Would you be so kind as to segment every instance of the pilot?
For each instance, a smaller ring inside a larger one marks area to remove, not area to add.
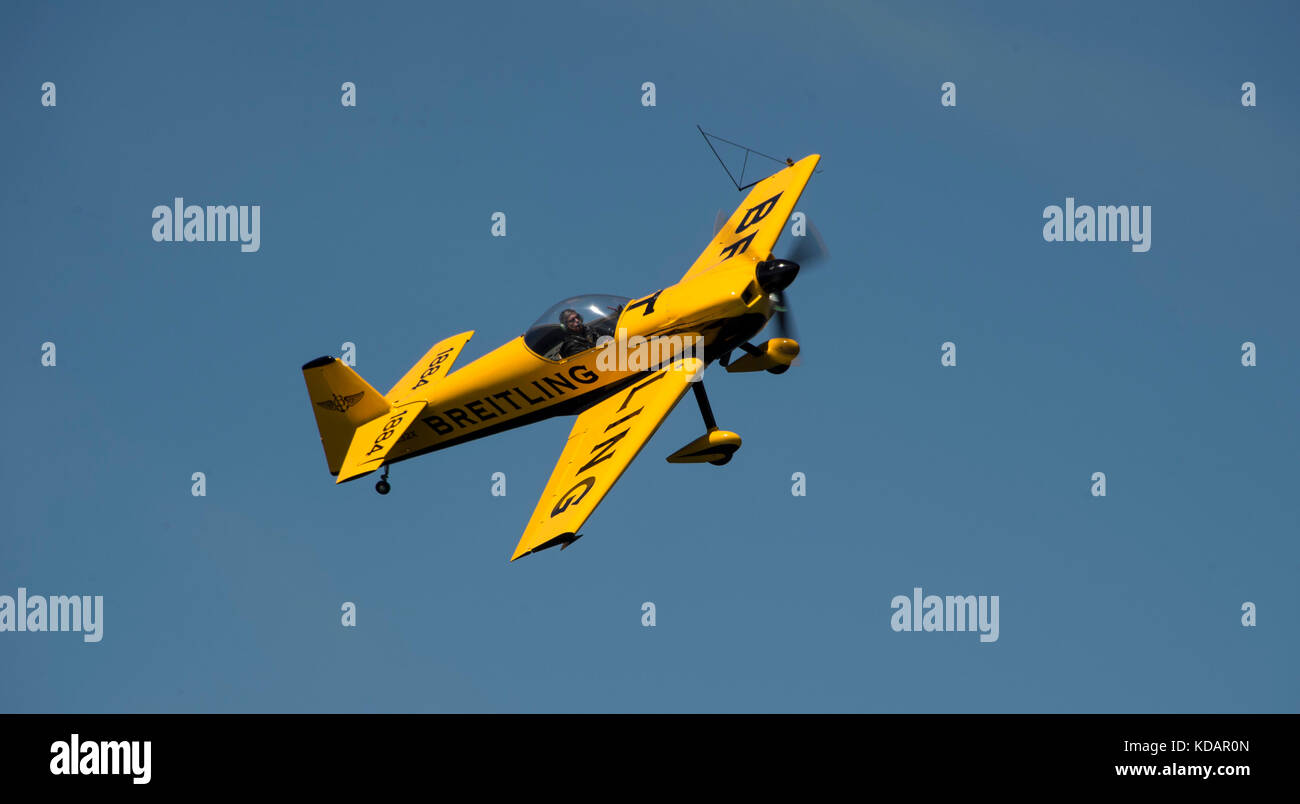
[[[560,350],[561,357],[566,358],[587,350],[596,346],[596,336],[584,323],[579,313],[573,309],[565,309],[560,315],[560,321],[564,329],[564,339]]]

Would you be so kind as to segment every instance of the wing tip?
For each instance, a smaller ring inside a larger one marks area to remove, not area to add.
[[[524,549],[524,544],[522,541],[509,561],[513,562],[518,559],[531,554],[559,545],[562,551],[574,542],[581,538],[582,534],[575,534],[572,532],[565,532],[542,543],[530,549]]]

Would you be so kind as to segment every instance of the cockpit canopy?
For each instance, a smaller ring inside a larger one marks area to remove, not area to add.
[[[561,320],[561,314],[565,311],[571,309],[577,312],[583,324],[595,338],[607,335],[613,337],[619,316],[630,298],[612,295],[590,294],[566,299],[551,306],[525,333],[524,341],[528,348],[543,358],[556,361],[564,359],[562,348],[565,342],[566,330]]]

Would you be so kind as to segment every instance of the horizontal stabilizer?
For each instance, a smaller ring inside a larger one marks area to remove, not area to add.
[[[381,468],[387,455],[417,419],[419,414],[428,404],[423,400],[415,400],[397,405],[387,415],[374,420],[357,429],[336,481],[340,483]]]

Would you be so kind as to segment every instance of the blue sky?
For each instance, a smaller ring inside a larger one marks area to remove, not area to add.
[[[1004,4],[976,10],[961,4],[494,4],[483,9],[396,5],[22,4],[0,10],[5,191],[0,196],[6,445],[0,465],[0,593],[104,595],[104,640],[86,645],[76,634],[0,633],[0,711],[725,711],[1296,712],[1300,672],[1297,316],[1297,11],[1292,4]],[[662,458],[703,431],[689,398],[675,411],[569,548],[507,562],[571,426],[560,418],[395,466],[387,498],[366,482],[332,485],[298,366],[354,341],[360,373],[384,390],[441,337],[475,328],[464,361],[513,338],[556,300],[581,293],[645,294],[675,281],[706,244],[715,212],[740,200],[695,130],[695,124],[777,156],[824,155],[802,201],[835,257],[792,285],[804,363],[784,376],[707,374],[714,412],[745,444],[728,467],[667,465]],[[179,195],[196,204],[260,204],[261,248],[153,242],[151,210]],[[1043,241],[1042,209],[1069,196],[1081,203],[1152,205],[1152,247]],[[999,595],[1000,639],[984,645],[974,633],[894,633],[890,600],[919,586],[933,595]],[[508,237],[490,237],[492,212],[508,214]],[[940,367],[942,342],[957,343],[958,366]],[[957,83],[957,107],[939,105],[942,82]],[[342,602],[357,603],[357,627],[340,626]],[[357,84],[357,108],[340,106],[343,81]],[[1092,472],[1107,473],[1107,497],[1090,495]],[[57,107],[40,105],[42,82],[57,84]],[[1258,106],[1241,106],[1242,82],[1257,84]],[[1258,366],[1240,365],[1245,340],[1257,343]],[[490,496],[492,473],[507,474],[507,496]],[[806,473],[807,497],[790,495],[792,473]],[[656,603],[656,627],[641,626],[642,602]],[[656,82],[656,106],[641,106],[642,82]],[[1257,605],[1258,626],[1240,624],[1244,601]],[[207,496],[190,496],[195,471],[207,474]],[[56,343],[57,366],[41,366],[43,342]]]

